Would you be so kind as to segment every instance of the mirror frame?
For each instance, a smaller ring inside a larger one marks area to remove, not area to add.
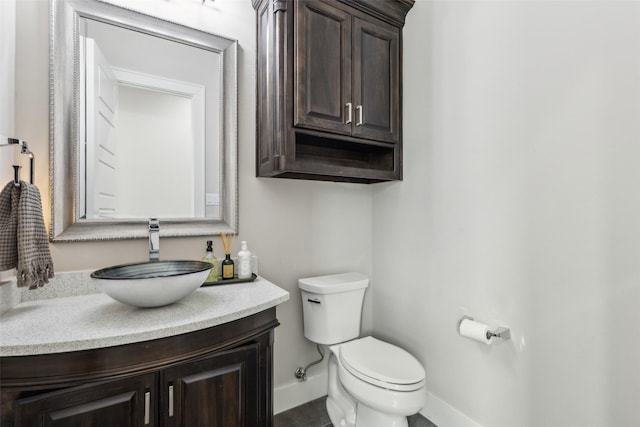
[[[50,57],[49,78],[50,100],[50,184],[51,218],[50,241],[80,241],[148,238],[148,219],[79,220],[77,204],[77,185],[78,163],[77,158],[79,90],[78,86],[79,64],[77,51],[80,19],[85,18],[99,21],[221,54],[221,125],[220,180],[221,184],[220,219],[195,218],[177,219],[161,219],[161,237],[198,236],[238,232],[237,99],[237,41],[96,0],[50,0]]]

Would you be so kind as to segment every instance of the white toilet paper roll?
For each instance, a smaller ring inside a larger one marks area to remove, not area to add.
[[[489,345],[493,342],[493,336],[488,336],[489,326],[479,322],[469,319],[464,319],[460,322],[459,331],[461,335]]]

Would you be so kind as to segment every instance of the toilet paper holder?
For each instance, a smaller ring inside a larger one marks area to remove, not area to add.
[[[492,330],[487,331],[487,339],[494,337],[504,339],[511,339],[510,329],[505,327],[500,326],[495,329],[490,329]],[[460,331],[460,325],[464,319],[473,320],[475,319],[473,317],[466,315],[459,320],[457,330]]]

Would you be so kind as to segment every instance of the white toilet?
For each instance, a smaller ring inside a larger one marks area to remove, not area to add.
[[[359,273],[346,273],[333,275],[299,279],[298,283],[302,294],[305,337],[314,342],[329,346],[330,351],[327,408],[332,424],[336,427],[408,427],[407,416],[417,413],[424,405],[426,400],[425,371],[417,359],[403,349],[372,337],[359,338],[361,313],[365,290],[369,282],[368,277]]]

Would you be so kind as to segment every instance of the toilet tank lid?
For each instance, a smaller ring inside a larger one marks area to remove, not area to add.
[[[350,272],[348,273],[344,273],[331,275],[303,278],[299,279],[298,282],[299,288],[308,292],[320,294],[328,294],[352,291],[368,287],[369,279],[366,275],[356,272]]]

